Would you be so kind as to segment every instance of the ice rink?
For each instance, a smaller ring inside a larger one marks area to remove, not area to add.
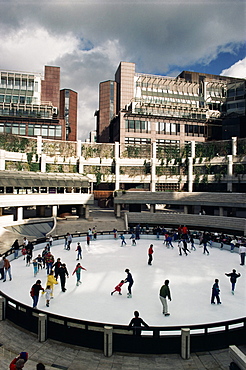
[[[246,304],[245,266],[240,266],[239,254],[216,248],[208,247],[210,254],[203,254],[203,248],[196,245],[197,250],[185,255],[179,256],[177,245],[174,241],[174,249],[168,248],[163,244],[163,236],[160,240],[154,239],[142,239],[138,241],[136,246],[132,246],[128,235],[126,236],[127,246],[121,247],[121,240],[108,239],[92,241],[88,249],[85,238],[74,238],[70,251],[64,250],[64,245],[62,241],[56,241],[51,248],[51,252],[54,256],[55,260],[59,257],[67,266],[69,274],[66,285],[67,291],[62,293],[59,280],[54,289],[54,299],[50,301],[50,307],[46,307],[46,299],[41,293],[38,304],[38,309],[61,315],[84,320],[115,324],[128,324],[133,315],[134,310],[138,310],[142,318],[151,326],[179,326],[224,321],[244,317]],[[6,282],[0,281],[0,290],[22,303],[32,306],[32,300],[29,293],[31,287],[38,278],[42,281],[42,286],[46,288],[46,270],[41,270],[35,279],[33,272],[33,266],[26,267],[22,256],[11,262],[13,280],[9,281],[8,276]],[[162,313],[162,308],[159,298],[159,291],[165,279],[169,279],[172,301],[168,303],[170,316],[166,318]],[[127,283],[122,286],[122,297],[116,292],[112,297],[110,293],[121,280],[126,278],[125,268],[129,268],[134,280],[132,299],[127,297]],[[76,275],[71,276],[77,263],[76,243],[81,242],[83,253],[83,259],[79,261],[88,270],[82,272],[82,284],[76,287]],[[219,278],[222,305],[210,305],[211,289],[215,278]],[[230,279],[224,274],[230,272],[234,267],[242,276],[237,280],[235,295],[231,295],[231,288]],[[149,267],[147,252],[151,242],[154,246],[153,264]],[[35,258],[43,249],[38,250],[36,245],[33,255]]]

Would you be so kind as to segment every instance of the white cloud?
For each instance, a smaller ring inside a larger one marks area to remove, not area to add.
[[[240,78],[246,78],[246,57],[242,60],[240,60],[233,65],[227,69],[224,69],[221,73],[221,75],[226,76]]]

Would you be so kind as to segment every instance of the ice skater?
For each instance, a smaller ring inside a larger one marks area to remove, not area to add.
[[[38,256],[36,258],[38,265],[38,272],[41,268],[42,271],[42,269],[43,260],[40,254],[38,254]]]
[[[171,302],[171,295],[169,287],[169,280],[165,280],[164,284],[160,289],[159,297],[163,307],[163,313],[165,316],[169,316],[171,314],[167,312],[169,311],[168,310],[167,297]]]
[[[37,259],[33,259],[32,263],[33,265],[34,273],[34,277],[36,277],[38,272],[38,263]]]
[[[121,290],[121,288],[125,282],[123,281],[125,280],[121,280],[121,282],[114,288],[115,290],[111,292],[111,297],[116,291],[120,294],[118,295],[122,295]]]
[[[78,263],[75,268],[72,274],[73,276],[76,272],[77,283],[76,284],[77,286],[82,283],[80,279],[81,279],[81,274],[82,270],[88,271],[85,269],[87,268],[85,268]]]
[[[124,234],[122,234],[120,236],[121,240],[121,244],[122,248],[124,243],[126,245],[125,237]]]
[[[75,251],[77,251],[77,260],[82,259],[82,249],[80,244],[78,241],[77,246],[77,247]]]
[[[233,269],[231,273],[225,273],[226,276],[230,277],[230,283],[231,281],[232,290],[231,292],[234,296],[235,286],[237,281],[237,277],[238,278],[242,275],[239,273],[237,274],[235,269]]]
[[[49,307],[50,300],[51,298],[52,290],[50,285],[47,285],[46,289],[44,291],[46,299],[46,307]]]
[[[127,274],[127,276],[125,280],[124,279],[125,284],[126,282],[130,283],[128,285],[128,291],[127,296],[128,298],[132,298],[132,293],[131,289],[134,282],[133,277],[132,279],[132,274],[131,274],[129,269],[125,269],[125,271]]]
[[[133,232],[130,238],[132,241],[132,246],[136,246],[136,238],[134,233]]]
[[[57,285],[58,283],[53,273],[53,271],[52,269],[47,277],[47,280],[46,287],[50,286],[51,291],[50,295],[52,299],[53,297],[54,285]]]
[[[153,249],[153,244],[151,244],[148,250],[148,265],[152,265],[153,257],[154,250]]]
[[[164,244],[165,243],[167,248],[170,248],[171,245],[171,248],[174,248],[172,243],[172,239],[171,235],[167,234],[165,236]]]
[[[115,228],[113,230],[114,238],[116,241],[117,237],[117,229]]]
[[[12,279],[11,270],[11,266],[9,260],[5,257],[1,258],[3,259],[4,265],[4,278],[3,282],[6,282],[7,274],[8,274],[10,282]]]
[[[186,239],[184,239],[182,240],[183,246],[183,248],[182,248],[186,256],[188,255],[187,252],[191,253],[189,249],[188,248],[187,242]]]
[[[33,285],[31,289],[30,294],[33,300],[33,308],[36,309],[37,307],[39,296],[39,294],[40,290],[44,291],[44,287],[43,289],[41,285],[41,280],[37,280],[35,284]]]
[[[129,326],[128,324],[129,329],[133,328],[133,334],[139,336],[141,336],[141,328],[142,326],[147,328],[149,327],[148,324],[145,323],[142,318],[139,317],[139,313],[138,311],[134,311],[134,319],[133,317],[129,324]]]
[[[65,292],[66,290],[65,286],[66,282],[66,277],[69,278],[69,274],[65,263],[62,263],[58,271],[58,274],[60,278],[60,280],[62,292]]]
[[[194,239],[192,235],[190,235],[189,240],[191,244],[191,250],[197,251],[196,250],[196,248],[194,244]]]
[[[211,304],[215,304],[214,299],[215,301],[215,297],[217,301],[217,304],[221,304],[220,298],[219,294],[220,295],[219,283],[219,279],[215,279],[215,283],[213,284],[212,289]]]

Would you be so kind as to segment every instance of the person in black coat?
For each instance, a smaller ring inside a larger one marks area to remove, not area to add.
[[[139,317],[139,313],[138,311],[134,311],[134,317],[130,322],[128,326],[129,329],[133,328],[133,331],[134,335],[140,336],[141,334],[141,328],[142,326],[146,327],[150,327]]]
[[[67,270],[66,265],[64,262],[60,267],[58,271],[58,274],[60,278],[61,288],[64,293],[66,290],[65,286],[66,282],[66,276],[69,277],[69,274]]]
[[[132,297],[132,293],[131,288],[134,282],[131,274],[129,269],[125,269],[125,271],[127,274],[127,276],[124,282],[126,283],[126,282],[130,283],[128,285],[128,290],[127,297],[130,298]]]
[[[242,275],[239,273],[237,274],[235,269],[233,269],[231,273],[225,273],[226,276],[230,277],[230,281],[232,285],[232,294],[234,295],[235,286],[237,279],[238,278]]]
[[[211,304],[215,304],[214,299],[215,301],[215,297],[217,301],[217,304],[221,304],[220,298],[219,295],[220,291],[219,286],[219,280],[217,279],[215,279],[215,283],[213,284],[212,291]]]

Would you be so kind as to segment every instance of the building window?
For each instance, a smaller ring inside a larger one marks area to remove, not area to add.
[[[131,132],[146,132],[144,133],[150,132],[150,122],[146,121],[136,120],[125,120],[125,127],[126,131]]]

